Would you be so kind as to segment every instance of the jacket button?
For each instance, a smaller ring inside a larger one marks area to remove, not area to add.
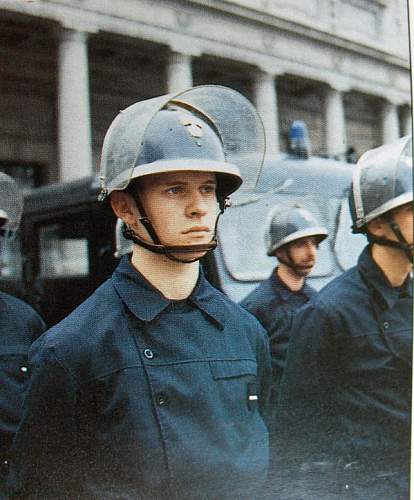
[[[389,322],[385,321],[384,321],[383,325],[385,329],[388,329],[390,325]]]
[[[157,402],[158,405],[160,406],[164,405],[168,403],[168,398],[165,394],[159,393],[156,398]]]
[[[154,355],[154,354],[151,349],[150,351],[150,349],[148,349],[148,348],[143,351],[144,355],[147,359],[153,359]]]

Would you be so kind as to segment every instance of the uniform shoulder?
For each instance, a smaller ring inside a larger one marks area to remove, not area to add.
[[[0,292],[0,308],[2,306],[8,308],[8,309],[17,311],[20,317],[23,316],[26,318],[36,318],[40,319],[39,314],[27,303],[22,300],[4,292]]]
[[[117,321],[116,315],[120,308],[120,299],[114,290],[110,278],[98,288],[81,304],[65,318],[47,331],[44,335],[42,341],[42,346],[64,351],[68,349],[82,349],[88,344],[92,342],[99,332],[104,330]]]
[[[329,296],[337,296],[341,294],[345,288],[354,284],[358,278],[359,275],[357,266],[355,266],[345,271],[340,275],[335,278],[328,283],[320,290],[319,295],[320,296],[327,300]]]
[[[243,326],[246,330],[251,331],[258,332],[260,336],[263,335],[267,336],[261,324],[253,314],[246,309],[240,304],[233,301],[222,292],[216,289],[216,298],[221,302],[224,312],[225,317],[227,322],[233,322],[240,326]]]
[[[240,303],[241,306],[249,310],[253,309],[257,307],[262,306],[267,303],[271,300],[274,294],[271,288],[271,283],[270,285],[269,279],[263,281],[246,296]]]
[[[329,313],[337,310],[345,304],[349,302],[349,299],[355,295],[355,291],[361,288],[361,282],[356,265],[335,278],[327,284],[317,293],[312,297],[308,304],[308,308],[317,309]]]

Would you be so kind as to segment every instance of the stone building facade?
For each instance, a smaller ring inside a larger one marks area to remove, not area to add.
[[[214,83],[228,85],[244,93],[257,107],[266,126],[269,152],[286,151],[288,126],[293,119],[301,119],[308,123],[314,154],[341,155],[351,145],[359,155],[370,147],[395,139],[411,131],[411,107],[407,4],[405,0],[30,0],[0,0],[0,167],[20,177],[23,183],[34,185],[83,177],[96,171],[105,130],[119,110],[138,100],[169,92],[178,91],[194,84]]]

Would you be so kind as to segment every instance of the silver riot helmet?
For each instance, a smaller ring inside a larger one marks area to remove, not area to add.
[[[4,173],[0,172],[0,236],[6,239],[10,239],[14,237],[19,227],[23,211],[23,197],[22,193],[14,179]]]
[[[398,226],[392,219],[392,210],[413,200],[412,183],[412,136],[407,136],[397,141],[371,150],[362,155],[355,167],[349,198],[350,210],[353,223],[352,229],[354,233],[366,233],[369,241],[402,249],[410,260],[412,260],[413,245],[408,243],[403,236]],[[387,220],[398,241],[379,238],[367,232],[367,223],[380,216]]]
[[[276,250],[287,244],[302,238],[315,236],[318,243],[324,240],[328,235],[327,229],[321,226],[313,215],[307,210],[298,204],[296,204],[287,209],[285,207],[277,206],[270,212],[267,225],[268,229],[265,235],[265,240],[267,251],[267,255],[272,256]]]
[[[135,198],[140,215],[140,221],[147,231],[152,241],[144,240],[129,228],[125,227],[124,236],[151,251],[164,254],[173,260],[188,262],[171,255],[208,251],[217,245],[215,234],[210,244],[173,247],[163,244],[147,216],[139,196],[139,179],[145,176],[167,172],[191,171],[216,173],[217,195],[221,214],[225,208],[228,196],[243,184],[245,191],[255,187],[263,160],[265,140],[263,126],[259,116],[250,102],[239,93],[226,87],[207,85],[192,88],[178,94],[172,94],[136,103],[122,111],[111,124],[105,137],[101,161],[101,200],[115,190],[128,190]]]

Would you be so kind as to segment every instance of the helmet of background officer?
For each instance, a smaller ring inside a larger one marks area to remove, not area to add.
[[[412,261],[413,251],[412,208],[413,193],[412,188],[413,181],[412,174],[412,136],[407,136],[393,143],[385,145],[366,152],[361,156],[355,168],[349,198],[351,216],[353,223],[352,228],[354,233],[365,233],[370,242],[399,249],[404,252],[408,259]],[[411,217],[405,228],[398,221],[398,214],[403,208],[407,208],[407,212]],[[383,222],[385,229],[384,235],[375,230],[373,221]]]
[[[124,236],[149,251],[165,255],[169,258],[183,262],[191,262],[200,258],[186,259],[184,254],[204,253],[217,245],[214,226],[211,241],[200,244],[168,244],[158,232],[148,214],[140,192],[150,176],[192,172],[198,175],[213,174],[216,185],[217,207],[217,218],[225,209],[228,196],[240,187],[245,177],[243,173],[249,172],[248,184],[252,182],[252,172],[257,178],[263,158],[264,148],[264,132],[259,116],[249,101],[234,90],[218,86],[199,86],[174,96],[169,95],[136,103],[120,113],[110,126],[104,141],[101,164],[102,193],[106,196],[116,191],[126,191],[135,201],[138,210],[139,232],[124,224]],[[251,151],[260,151],[257,155],[252,156]]]
[[[299,276],[307,276],[311,271],[316,261],[316,251],[320,242],[324,240],[328,235],[327,229],[321,226],[313,215],[308,210],[297,204],[287,209],[282,207],[275,207],[269,216],[268,229],[265,236],[267,251],[267,255],[277,257],[278,261],[291,269]]]

